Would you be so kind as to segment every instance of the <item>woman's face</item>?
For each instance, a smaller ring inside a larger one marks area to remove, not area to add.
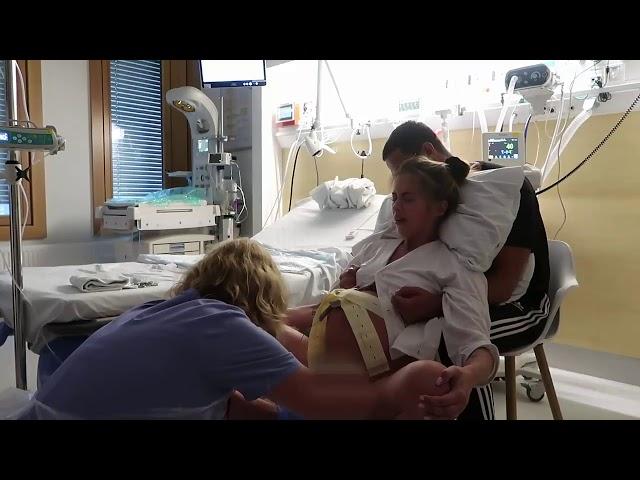
[[[406,239],[429,235],[433,233],[440,218],[446,210],[446,202],[437,202],[427,197],[421,189],[419,180],[414,175],[404,174],[395,178],[392,195],[394,220],[401,236]]]

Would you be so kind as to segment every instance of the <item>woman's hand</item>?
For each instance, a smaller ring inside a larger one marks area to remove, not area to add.
[[[445,369],[436,381],[437,386],[447,385],[450,389],[448,393],[440,396],[426,395],[421,396],[421,406],[424,410],[424,416],[436,419],[455,419],[463,412],[468,403],[470,394],[476,383],[474,376],[469,370],[462,367],[452,366]]]
[[[442,294],[434,294],[428,291],[418,287],[407,287],[400,288],[392,297],[391,300],[392,304],[401,317],[406,326],[411,324],[437,317],[442,315]]]
[[[353,288],[357,285],[356,278],[356,273],[360,267],[356,266],[351,266],[340,275],[339,284],[340,288],[346,289]]]

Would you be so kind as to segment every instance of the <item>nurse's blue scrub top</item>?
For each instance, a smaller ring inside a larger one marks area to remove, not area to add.
[[[88,338],[63,364],[36,395],[36,400],[55,411],[71,418],[130,418],[155,416],[150,412],[167,413],[196,410],[216,404],[214,418],[222,418],[225,412],[226,401],[233,390],[239,390],[249,401],[265,395],[281,382],[300,368],[301,364],[273,337],[252,323],[241,309],[216,300],[201,298],[196,290],[189,290],[169,300],[149,302],[126,312]]]

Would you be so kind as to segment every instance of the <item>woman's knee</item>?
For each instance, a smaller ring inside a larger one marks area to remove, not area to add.
[[[436,361],[426,360],[420,360],[411,363],[400,370],[405,375],[409,376],[412,385],[425,395],[438,396],[448,393],[450,389],[448,384],[438,385],[435,383],[447,367]]]

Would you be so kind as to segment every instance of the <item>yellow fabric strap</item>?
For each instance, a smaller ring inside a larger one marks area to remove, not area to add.
[[[313,368],[320,365],[326,354],[326,319],[329,308],[340,305],[344,312],[357,341],[359,348],[367,369],[369,376],[376,376],[389,370],[390,368],[380,340],[368,312],[368,310],[383,318],[383,313],[377,297],[364,292],[351,289],[337,289],[327,294],[322,300],[315,314],[309,337],[308,358],[309,367]]]

